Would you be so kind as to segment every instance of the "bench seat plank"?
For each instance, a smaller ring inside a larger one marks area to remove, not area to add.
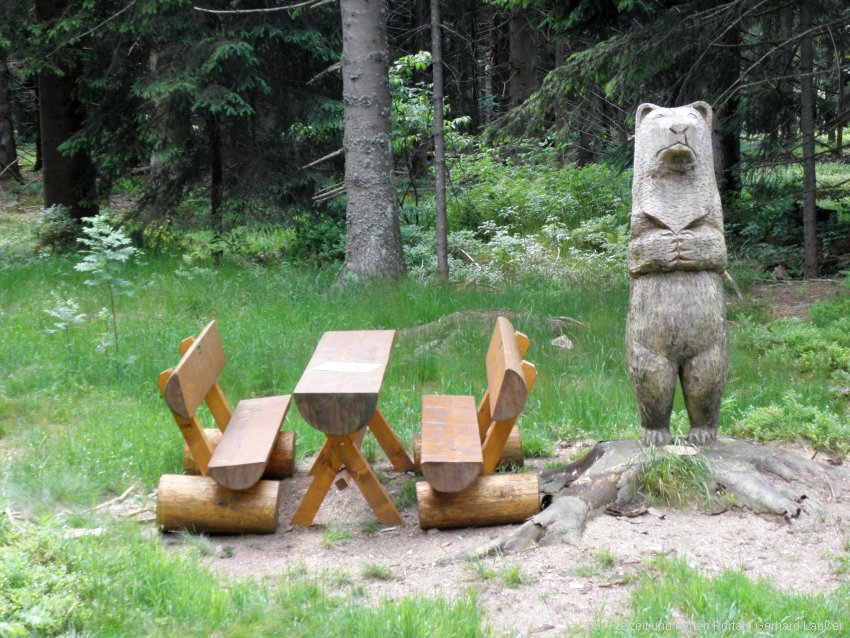
[[[438,395],[423,396],[421,452],[421,470],[428,483],[438,492],[457,492],[466,488],[482,473],[483,461],[475,401],[472,396]]]
[[[249,488],[260,480],[264,472],[277,435],[288,410],[290,402],[290,395],[277,396],[244,400],[239,402],[228,425],[214,451],[208,465],[209,474],[218,484],[233,490],[243,490]]]

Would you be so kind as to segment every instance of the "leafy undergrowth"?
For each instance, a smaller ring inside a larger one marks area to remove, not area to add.
[[[196,549],[181,557],[166,552],[157,538],[143,538],[135,527],[113,527],[100,536],[73,538],[54,520],[36,525],[0,516],[0,637],[74,635],[138,637],[159,636],[219,636],[223,638],[278,636],[305,638],[321,635],[331,638],[368,637],[484,636],[490,633],[484,628],[477,602],[471,595],[451,602],[438,598],[412,597],[397,602],[384,600],[376,605],[364,605],[362,590],[354,588],[332,593],[330,584],[302,573],[288,573],[258,584],[252,581],[223,585],[199,564]]]
[[[613,621],[598,619],[579,630],[579,634],[603,637],[676,635],[697,636],[770,636],[845,635],[850,627],[850,585],[826,594],[808,594],[798,595],[781,592],[766,581],[751,581],[741,571],[726,571],[715,577],[709,577],[689,567],[683,560],[657,559],[650,564],[650,569],[640,577],[632,599],[632,617]]]
[[[733,415],[726,431],[733,435],[761,440],[809,441],[815,448],[845,454],[850,452],[850,333],[850,285],[845,279],[835,299],[817,304],[811,308],[812,322],[787,317],[771,322],[760,322],[746,316],[735,323],[733,334],[738,355],[737,380],[751,387],[750,405],[739,407],[741,392],[730,382],[733,392],[726,403],[727,413]],[[781,395],[765,402],[759,400],[766,387],[776,392],[781,389]]]

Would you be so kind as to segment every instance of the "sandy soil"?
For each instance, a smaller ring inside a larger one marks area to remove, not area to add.
[[[848,579],[832,573],[846,537],[850,534],[850,484],[831,486],[835,496],[829,500],[831,519],[822,522],[809,517],[792,522],[736,510],[714,516],[692,509],[651,508],[648,515],[629,519],[600,514],[589,522],[580,546],[557,543],[534,548],[517,555],[482,560],[483,569],[469,563],[435,564],[440,558],[502,534],[507,527],[425,532],[419,528],[415,505],[404,510],[405,526],[377,531],[364,530],[363,525],[375,520],[355,485],[341,492],[333,488],[310,528],[290,528],[287,523],[309,482],[308,463],[303,463],[294,478],[285,481],[279,533],[270,536],[216,537],[217,552],[204,560],[214,572],[227,579],[274,577],[294,568],[334,580],[344,571],[352,586],[361,586],[370,601],[420,594],[456,597],[475,589],[490,626],[515,635],[558,635],[566,628],[579,628],[592,621],[628,614],[635,575],[645,569],[644,561],[659,554],[680,557],[708,575],[727,569],[743,569],[752,579],[768,579],[784,590],[795,593],[828,591]],[[397,475],[386,461],[374,465],[389,478],[385,486],[393,497],[410,477]],[[603,549],[616,557],[613,565],[588,576],[587,569]],[[511,588],[499,571],[519,564],[525,582]],[[377,565],[391,570],[392,579],[383,580],[365,577],[364,568]],[[185,540],[170,534],[164,542],[178,550]],[[328,541],[329,529],[349,535],[348,540]],[[810,458],[811,451],[798,445],[794,450]],[[490,569],[496,576],[481,575]]]

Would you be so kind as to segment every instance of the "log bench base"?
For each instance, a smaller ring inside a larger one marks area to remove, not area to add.
[[[502,474],[479,477],[467,488],[460,492],[446,493],[437,492],[425,481],[415,483],[419,510],[420,528],[425,529],[436,528],[440,529],[520,523],[540,512],[539,478],[535,473],[521,474]]]
[[[156,520],[159,528],[165,531],[186,530],[197,533],[223,534],[260,533],[274,533],[277,528],[278,514],[280,503],[280,482],[262,480],[246,490],[236,491],[222,487],[209,477],[165,474],[161,477],[157,492]]]
[[[262,476],[265,479],[279,479],[291,477],[294,473],[296,436],[296,432],[278,432],[269,457],[268,463]],[[186,473],[195,475],[201,474],[188,446],[184,443],[183,452],[183,468]],[[204,433],[214,450],[222,436],[221,430],[216,429],[205,429]]]

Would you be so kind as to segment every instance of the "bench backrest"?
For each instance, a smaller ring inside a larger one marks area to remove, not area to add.
[[[169,378],[163,394],[168,405],[173,412],[185,418],[192,418],[201,404],[216,385],[218,377],[224,369],[226,361],[220,336],[216,322],[212,320],[191,344],[185,352]]]
[[[527,389],[523,371],[522,360],[525,353],[522,349],[521,342],[523,342],[527,351],[528,341],[525,335],[516,332],[508,319],[500,316],[497,320],[486,357],[490,419],[497,421],[503,421],[516,417],[524,407],[527,395]]]

